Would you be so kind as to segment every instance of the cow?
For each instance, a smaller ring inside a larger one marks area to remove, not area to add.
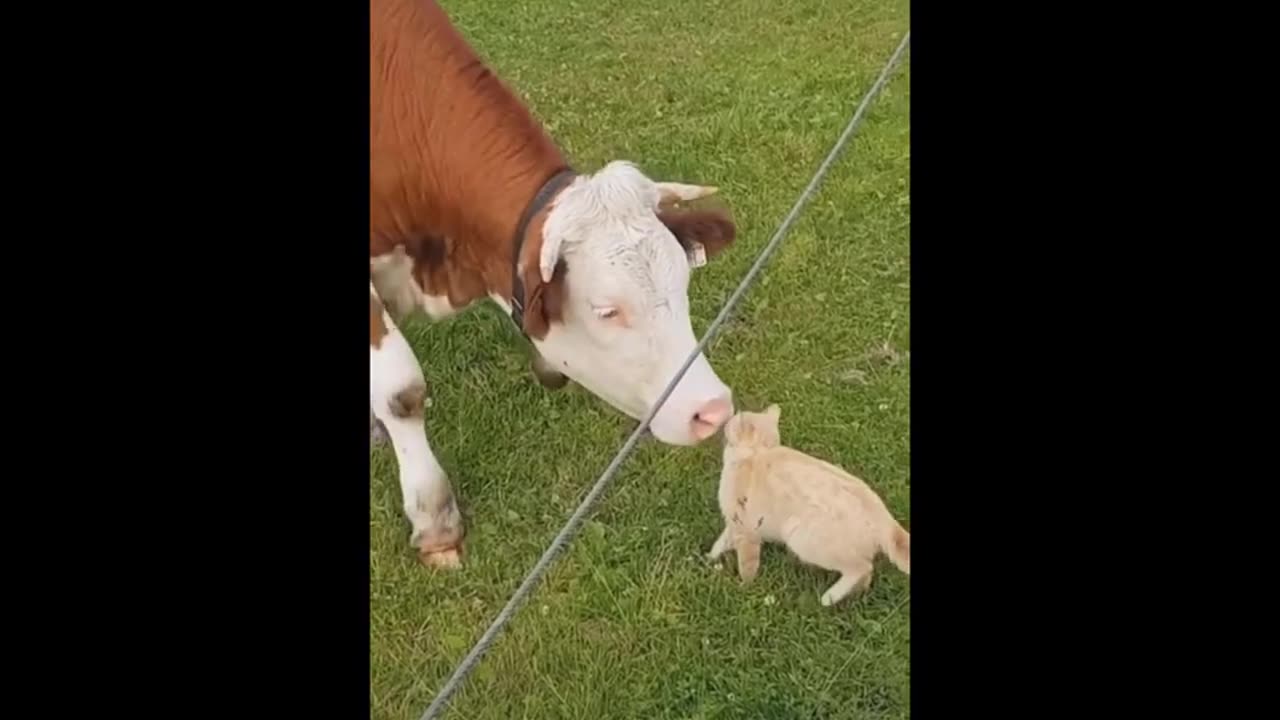
[[[715,187],[651,180],[632,163],[614,160],[591,175],[573,171],[552,139],[508,86],[489,69],[434,0],[370,0],[370,423],[390,440],[397,462],[404,510],[412,527],[410,542],[428,567],[459,567],[465,531],[450,482],[432,451],[424,429],[425,382],[421,364],[397,324],[414,311],[439,320],[485,298],[499,306],[531,342],[533,374],[553,389],[570,379],[630,418],[643,418],[697,344],[689,318],[688,285],[691,271],[731,245],[736,225],[724,211],[677,207],[716,192]],[[654,438],[669,445],[690,446],[712,437],[733,413],[733,394],[700,353],[649,427]]]

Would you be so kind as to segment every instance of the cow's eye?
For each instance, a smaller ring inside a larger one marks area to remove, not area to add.
[[[619,310],[615,307],[597,307],[593,309],[597,317],[606,320],[611,320],[617,318],[619,315]]]

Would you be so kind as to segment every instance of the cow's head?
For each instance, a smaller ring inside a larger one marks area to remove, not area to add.
[[[725,214],[715,211],[672,210],[662,207],[675,200],[688,201],[713,193],[714,188],[652,181],[630,164],[616,161],[592,176],[580,176],[557,195],[545,217],[536,268],[521,268],[527,289],[524,324],[547,368],[563,373],[633,419],[642,419],[697,344],[689,317],[688,286],[691,272],[733,241],[736,227]],[[650,425],[660,442],[690,446],[715,434],[733,412],[732,392],[717,376],[704,356],[699,355]]]

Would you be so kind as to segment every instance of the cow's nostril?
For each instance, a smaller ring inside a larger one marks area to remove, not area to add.
[[[720,398],[709,402],[703,406],[695,413],[691,423],[692,434],[699,440],[703,440],[715,434],[731,415],[732,407],[727,399]]]

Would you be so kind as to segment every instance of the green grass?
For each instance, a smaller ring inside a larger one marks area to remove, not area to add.
[[[721,528],[715,500],[719,442],[692,449],[667,448],[647,439],[628,460],[598,511],[456,696],[453,718],[909,718],[910,580],[881,560],[871,592],[830,610],[816,601],[835,576],[799,564],[779,548],[767,548],[758,581],[743,589],[728,569],[717,571],[699,560]],[[653,178],[717,184],[739,223],[739,241],[731,251],[695,273],[691,290],[695,332],[706,327],[790,207],[910,24],[906,0],[710,0],[702,2],[589,0],[444,0],[446,8],[472,42],[522,94],[582,171],[619,158],[634,160]],[[426,424],[433,447],[451,476],[469,527],[468,566],[453,574],[426,570],[408,547],[393,456],[386,448],[371,453],[371,713],[374,718],[415,718],[503,604],[635,425],[574,386],[550,394],[534,382],[507,319],[487,304],[446,323],[410,322],[406,327],[434,393]],[[864,476],[909,528],[909,59],[908,55],[819,193],[709,351],[711,361],[745,408],[782,403],[784,441]]]

